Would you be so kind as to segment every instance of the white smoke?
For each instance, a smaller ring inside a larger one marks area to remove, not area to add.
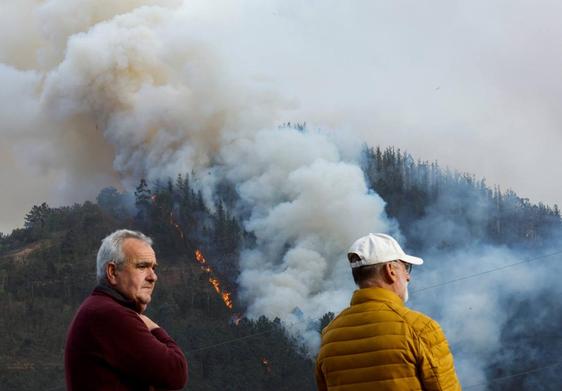
[[[502,340],[502,334],[506,328],[517,329],[523,327],[519,324],[507,323],[514,310],[514,304],[546,293],[558,298],[561,292],[553,277],[562,271],[561,265],[557,258],[548,255],[555,253],[559,248],[544,247],[538,252],[515,251],[501,246],[492,246],[469,242],[464,248],[454,251],[428,249],[424,256],[426,261],[422,267],[414,268],[410,293],[410,306],[425,313],[430,314],[439,321],[455,354],[455,364],[463,386],[481,385],[478,389],[487,389],[486,384],[491,362],[488,358],[500,355],[509,356]],[[432,229],[438,232],[448,227],[432,225]],[[552,308],[545,307],[546,313],[551,314]],[[525,333],[533,333],[532,329]]]
[[[278,124],[290,120],[298,106],[293,97],[276,93],[282,83],[255,64],[272,64],[272,47],[283,44],[286,35],[297,41],[292,18],[309,27],[312,12],[298,8],[253,5],[252,14],[260,16],[278,26],[272,34],[246,42],[238,24],[257,23],[258,18],[245,17],[235,3],[221,2],[215,8],[202,1],[110,1],[16,0],[0,3],[0,54],[0,114],[2,118],[0,160],[7,168],[0,177],[4,184],[17,181],[21,188],[5,189],[11,206],[26,204],[28,208],[40,198],[65,202],[91,198],[104,186],[119,185],[129,188],[141,178],[154,179],[193,171],[208,200],[212,200],[214,184],[225,178],[236,184],[247,229],[255,235],[257,246],[241,253],[240,293],[251,316],[281,317],[292,331],[304,337],[313,352],[319,340],[314,321],[328,311],[336,312],[347,305],[353,286],[343,253],[352,241],[367,232],[387,232],[399,236],[398,228],[384,215],[384,201],[367,189],[362,173],[356,162],[361,145],[338,135],[308,129],[277,128]],[[459,352],[457,364],[462,382],[477,383],[486,377],[481,357],[497,349],[504,321],[503,297],[533,289],[545,273],[532,273],[524,267],[437,289],[415,293],[416,286],[430,285],[473,270],[484,270],[521,258],[504,249],[487,249],[455,254],[436,253],[433,258],[440,268],[433,271],[429,261],[419,279],[411,285],[411,303],[439,320]],[[343,106],[346,114],[354,112],[340,95],[351,95],[356,83],[340,75],[338,83],[325,87],[335,67],[302,70],[294,64],[313,55],[302,49],[293,57],[276,59],[278,67],[290,69],[291,85],[310,75],[314,92],[300,103],[331,96],[313,110],[315,122],[337,123]],[[321,32],[304,30],[313,36],[318,33],[323,51],[333,63],[342,58],[353,63],[370,63],[371,57],[353,57],[354,51],[333,53],[332,40],[324,41]],[[392,92],[394,86],[369,81],[370,88]],[[338,46],[361,47],[363,41],[349,43],[342,34]],[[352,16],[366,23],[371,13],[356,11]],[[341,15],[334,12],[323,24],[337,23]],[[438,233],[431,227],[432,237],[444,237],[460,230]],[[353,69],[362,76],[374,71],[362,66]],[[385,108],[387,95],[375,101]],[[382,124],[397,118],[383,115]],[[368,94],[359,96],[360,102],[368,102]],[[390,101],[403,95],[390,93]],[[443,109],[433,114],[440,119]]]
[[[305,133],[292,129],[259,131],[253,140],[246,140],[227,146],[224,156],[229,167],[227,176],[237,183],[242,202],[252,206],[251,216],[246,223],[246,229],[255,234],[258,248],[242,252],[240,283],[242,299],[249,303],[248,314],[256,317],[263,314],[271,318],[278,317],[289,322],[302,334],[306,330],[313,337],[306,340],[313,352],[318,345],[318,332],[313,321],[319,319],[324,313],[345,307],[353,287],[348,266],[342,260],[342,254],[352,241],[366,232],[388,231],[392,229],[384,214],[384,202],[375,194],[369,194],[361,169],[356,165],[342,161],[335,145],[320,133]]]
[[[212,202],[213,184],[223,179],[233,182],[240,196],[240,209],[249,211],[244,227],[256,236],[257,246],[243,252],[241,257],[240,296],[248,306],[248,316],[278,317],[287,322],[293,332],[305,335],[312,352],[318,346],[317,320],[328,311],[344,307],[353,288],[349,271],[341,261],[343,252],[354,239],[366,232],[394,230],[385,217],[383,200],[368,190],[362,171],[349,157],[358,157],[361,145],[348,142],[340,148],[332,135],[318,131],[276,127],[283,111],[291,108],[292,103],[272,92],[268,84],[257,80],[237,80],[208,36],[201,37],[188,3],[177,9],[131,2],[112,8],[100,8],[93,2],[85,2],[73,22],[55,23],[66,15],[62,2],[52,0],[35,9],[39,16],[48,20],[43,37],[49,43],[41,53],[49,53],[50,60],[62,56],[52,69],[25,73],[8,68],[22,79],[17,88],[28,86],[31,113],[23,119],[16,134],[22,141],[28,128],[43,141],[45,167],[62,165],[66,171],[92,175],[87,166],[118,176],[125,187],[135,184],[139,178],[156,179],[193,171],[197,183]],[[88,161],[88,154],[113,154],[112,171]],[[76,169],[66,169],[67,159],[76,161]],[[71,151],[63,158],[54,152]],[[35,128],[39,122],[45,123],[42,130]]]

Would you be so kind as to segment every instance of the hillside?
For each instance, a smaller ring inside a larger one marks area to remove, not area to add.
[[[64,390],[62,360],[65,332],[76,309],[95,284],[94,267],[96,251],[101,239],[117,228],[139,229],[153,237],[160,265],[157,289],[148,313],[176,339],[188,356],[191,376],[188,389],[205,390],[313,390],[313,362],[299,340],[289,336],[279,320],[244,319],[245,305],[238,298],[239,257],[241,249],[255,246],[255,236],[243,229],[241,216],[236,216],[237,194],[233,184],[226,182],[218,184],[215,205],[210,209],[187,175],[180,175],[174,180],[151,183],[141,180],[134,194],[121,193],[112,188],[102,189],[96,202],[53,209],[45,204],[35,206],[27,215],[25,227],[0,237],[0,303],[2,328],[0,362],[1,389],[18,390]],[[484,249],[501,249],[522,258],[558,247],[562,224],[558,207],[532,203],[512,192],[489,187],[472,175],[455,173],[442,169],[435,163],[416,161],[410,156],[392,148],[385,150],[367,148],[364,153],[363,168],[368,185],[386,201],[386,212],[399,226],[409,249],[424,254],[431,254],[438,266],[455,257],[461,262],[454,270],[470,274],[469,262],[458,257],[487,256]],[[461,323],[458,341],[452,348],[463,369],[463,356],[481,363],[492,390],[531,390],[538,383],[546,390],[559,390],[562,384],[553,367],[542,369],[543,364],[555,361],[561,347],[558,326],[562,321],[561,303],[555,299],[558,288],[548,280],[536,287],[504,288],[507,275],[495,275],[500,283],[487,291],[501,310],[501,322],[485,317],[497,327],[497,344],[483,350],[471,350],[473,346],[462,339],[487,332],[462,327],[462,321],[454,317],[449,324]],[[557,258],[535,263],[532,270],[555,272],[561,264]],[[445,309],[446,297],[421,301],[438,315]],[[317,331],[330,320],[330,313],[317,321]]]
[[[139,228],[139,221],[118,219],[102,210],[98,205],[87,203],[60,210],[45,209],[44,228],[33,232],[30,228],[18,231],[3,240],[4,249],[0,255],[0,307],[3,333],[0,339],[3,349],[0,358],[1,390],[64,390],[63,351],[65,334],[70,321],[80,303],[95,285],[94,263],[98,244],[105,235],[118,227]],[[271,321],[264,318],[253,321],[242,318],[243,308],[236,304],[230,310],[209,281],[210,276],[195,259],[193,252],[187,250],[180,237],[173,232],[154,232],[156,249],[159,259],[159,281],[148,315],[159,322],[176,340],[185,351],[190,365],[189,389],[207,390],[278,389],[313,389],[311,361],[299,352],[299,345],[287,336],[278,321]],[[158,240],[159,235],[169,235],[167,241]],[[218,271],[214,271],[214,277],[222,277]],[[213,267],[210,257],[207,265]]]

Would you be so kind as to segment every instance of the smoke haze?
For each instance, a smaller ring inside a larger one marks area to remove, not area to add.
[[[554,18],[560,6],[546,2],[530,5],[439,2],[433,8],[411,3],[315,1],[306,5],[296,1],[245,2],[167,1],[13,1],[0,4],[0,88],[2,211],[2,231],[15,227],[33,204],[46,201],[54,205],[94,198],[100,188],[111,185],[129,189],[142,177],[152,180],[190,171],[211,206],[215,184],[223,180],[233,182],[240,197],[238,211],[258,242],[241,254],[240,292],[251,316],[281,317],[294,332],[304,336],[312,352],[319,341],[314,322],[327,311],[337,312],[347,305],[353,286],[343,254],[353,240],[368,232],[387,232],[400,237],[399,227],[384,214],[384,199],[369,191],[357,162],[362,142],[402,147],[420,156],[489,177],[490,182],[511,186],[536,200],[558,202],[562,191],[553,171],[558,164],[560,87],[558,76],[562,58],[558,53],[562,27]],[[559,295],[545,262],[525,265],[479,279],[475,290],[471,281],[415,293],[416,287],[430,286],[452,277],[509,264],[524,257],[506,248],[467,246],[453,254],[428,246],[421,250],[428,262],[411,288],[412,305],[439,319],[458,354],[457,364],[462,382],[472,385],[486,379],[485,357],[496,352],[507,317],[502,309],[512,295],[537,296],[544,285]],[[443,223],[441,215],[431,213],[417,227],[430,238],[462,238],[464,226]],[[309,121],[304,131],[277,125],[287,121]],[[474,205],[474,220],[482,213],[481,205]]]
[[[3,150],[41,150],[29,163],[30,153],[4,158],[3,179],[18,178],[3,197],[16,201],[5,207],[0,232],[22,224],[22,215],[35,203],[46,201],[56,204],[95,198],[96,189],[109,183],[116,185],[123,180],[121,161],[111,168],[113,149],[109,140],[97,140],[95,155],[108,157],[110,163],[81,158],[90,148],[75,139],[62,154],[61,140],[67,133],[57,124],[29,114],[25,109],[46,97],[61,101],[91,99],[85,94],[77,98],[71,90],[58,98],[42,84],[48,77],[52,83],[64,76],[66,88],[77,81],[60,72],[73,61],[66,52],[75,40],[81,41],[83,66],[95,68],[88,56],[112,58],[105,66],[129,66],[118,62],[126,59],[142,69],[122,83],[141,83],[145,91],[133,90],[140,101],[135,103],[137,110],[146,104],[161,114],[167,102],[163,95],[177,103],[189,93],[196,105],[185,113],[165,115],[172,122],[193,114],[206,118],[214,109],[217,122],[222,103],[246,105],[275,125],[278,120],[297,120],[343,132],[353,132],[371,144],[396,145],[426,159],[435,159],[456,169],[473,172],[536,201],[557,203],[562,193],[559,182],[551,180],[558,165],[556,146],[560,144],[558,104],[561,90],[556,77],[562,58],[557,53],[561,28],[554,18],[560,6],[550,2],[523,4],[474,2],[466,3],[437,2],[430,9],[421,4],[356,1],[346,5],[331,1],[313,2],[305,6],[295,1],[244,2],[160,1],[23,1],[4,1],[0,6],[0,56],[3,91],[22,91],[2,96],[2,112],[12,113],[2,122]],[[292,109],[277,116],[259,112],[268,99],[285,100],[274,108]],[[106,105],[114,112],[131,102],[107,100]],[[182,151],[192,160],[205,159],[206,151]],[[117,87],[110,78],[96,80],[97,88]],[[52,177],[48,182],[36,172],[35,165],[49,171]],[[105,120],[97,114],[87,120],[92,127]],[[152,7],[148,14],[146,21],[138,10],[142,7]],[[178,134],[170,134],[162,143],[174,143]],[[126,100],[127,89],[110,99]],[[14,113],[28,124],[12,123]],[[154,124],[135,124],[150,130]],[[198,122],[191,119],[192,128],[198,128]],[[96,74],[84,75],[83,83]],[[260,97],[253,96],[256,88],[262,93]],[[44,111],[46,102],[35,110]],[[155,79],[146,84],[145,76]],[[90,102],[92,110],[99,102]]]
[[[209,18],[216,16],[193,13],[189,5],[173,8],[152,5],[98,12],[94,3],[86,2],[85,9],[76,10],[84,23],[67,26],[47,23],[49,45],[44,49],[48,59],[61,58],[49,72],[21,71],[6,65],[6,72],[16,75],[13,89],[26,91],[30,115],[9,117],[15,148],[34,152],[33,160],[23,160],[54,175],[61,192],[82,198],[92,187],[114,181],[129,189],[142,177],[153,180],[190,172],[212,207],[214,185],[223,179],[235,183],[240,197],[239,209],[249,211],[244,226],[256,236],[257,246],[242,253],[240,283],[241,299],[248,304],[248,315],[254,317],[264,314],[289,321],[294,313],[311,321],[300,331],[314,334],[311,350],[318,342],[315,320],[330,310],[336,298],[341,308],[348,298],[340,292],[353,290],[348,280],[340,279],[345,265],[334,261],[354,238],[368,231],[396,231],[384,213],[384,201],[368,190],[360,166],[346,158],[359,155],[361,143],[350,140],[338,147],[335,136],[322,132],[275,127],[282,117],[281,112],[294,108],[294,104],[277,93],[268,82],[239,76],[236,69],[225,67],[227,51],[216,33],[202,33],[200,17]],[[36,10],[38,18],[63,19],[64,8],[60,2],[47,2]],[[6,112],[15,112],[15,106],[6,99]],[[63,51],[60,47],[64,35],[67,41]],[[79,190],[75,192],[69,187],[75,185]]]

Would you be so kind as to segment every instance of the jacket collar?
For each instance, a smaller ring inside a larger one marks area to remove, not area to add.
[[[351,301],[351,305],[355,305],[363,303],[369,301],[382,301],[391,302],[401,306],[404,306],[402,299],[395,293],[389,290],[381,288],[362,288],[364,289],[359,289],[354,292]]]
[[[139,308],[138,310],[137,305],[134,301],[127,298],[118,291],[116,290],[110,285],[105,281],[100,281],[93,291],[93,294],[103,294],[109,296],[122,305],[135,311],[136,312],[140,313]]]

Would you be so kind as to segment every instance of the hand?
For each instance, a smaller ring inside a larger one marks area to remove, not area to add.
[[[149,330],[150,331],[152,331],[154,329],[159,328],[159,325],[154,322],[149,318],[146,315],[140,314],[138,315],[145,324]]]

